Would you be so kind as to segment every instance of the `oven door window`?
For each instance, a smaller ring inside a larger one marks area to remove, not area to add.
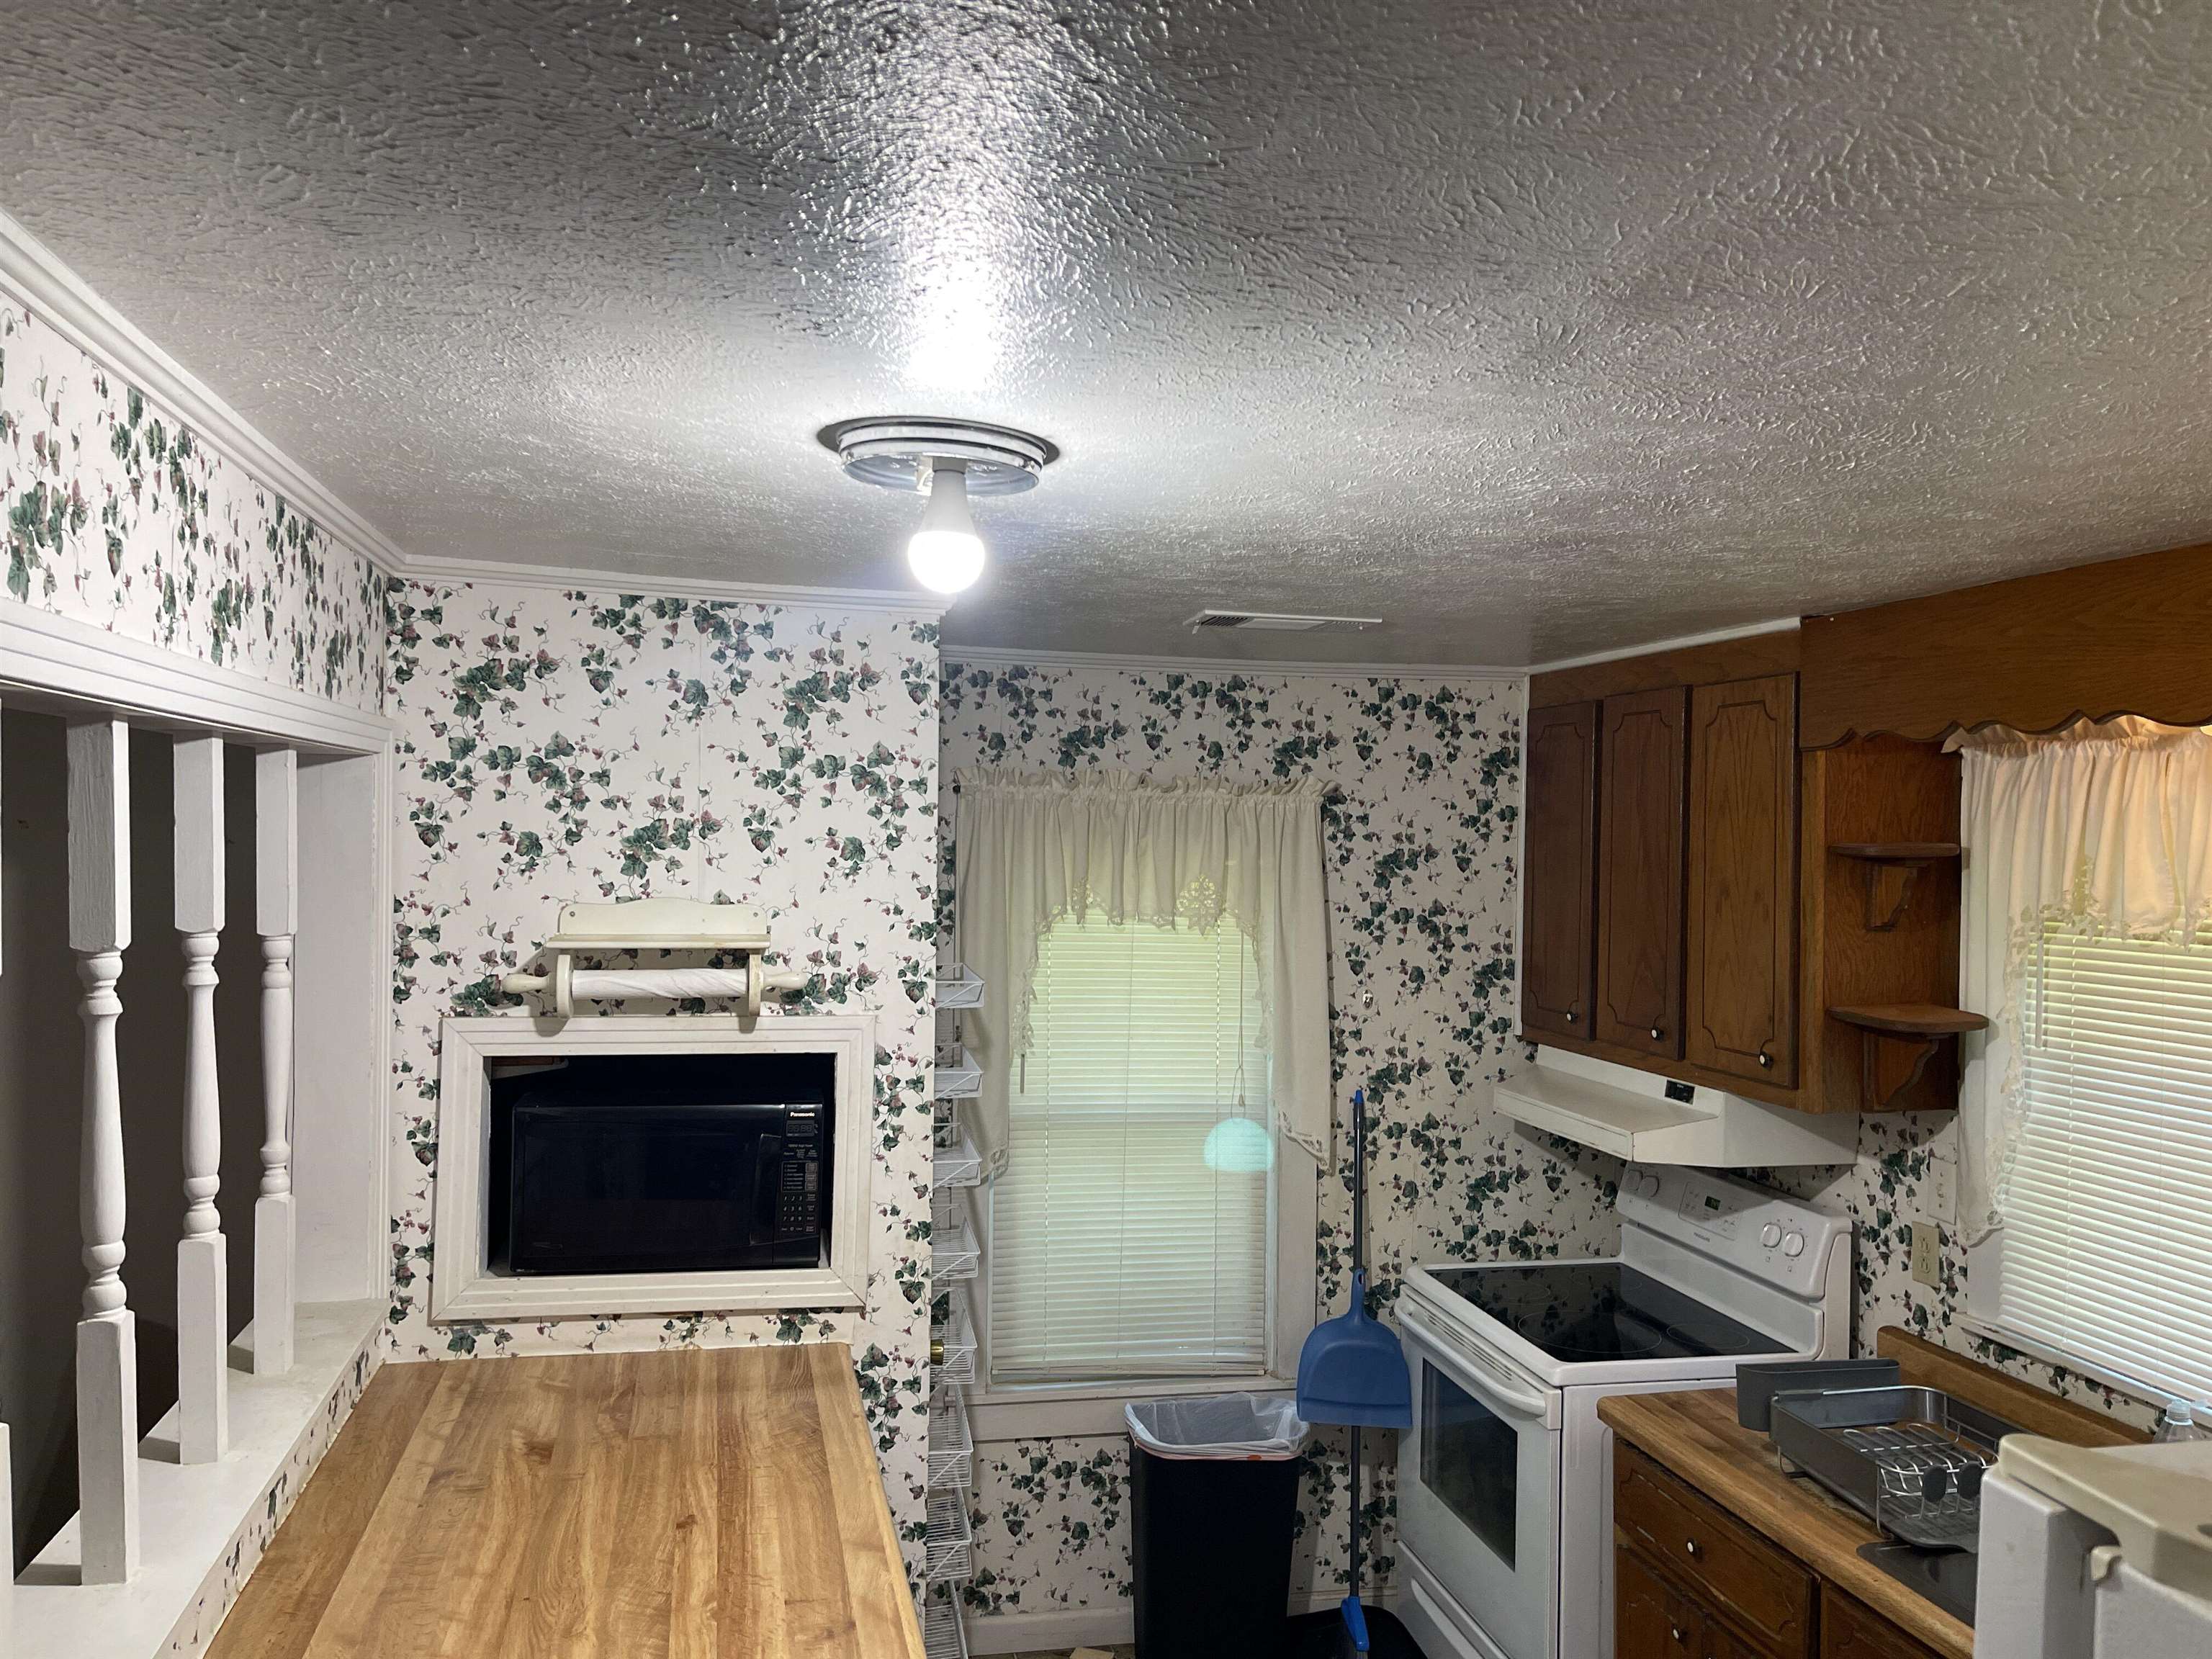
[[[1519,1451],[1517,1429],[1434,1366],[1424,1364],[1419,1469],[1422,1484],[1511,1569],[1516,1564]]]

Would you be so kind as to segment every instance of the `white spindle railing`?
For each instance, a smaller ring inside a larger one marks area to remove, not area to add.
[[[257,924],[264,961],[261,1007],[264,1118],[260,1194],[255,1205],[254,1371],[260,1376],[289,1370],[293,1359],[295,1225],[291,1181],[290,1114],[293,1085],[293,951],[297,926],[297,756],[290,750],[270,750],[256,756]]]
[[[77,1442],[82,1583],[96,1584],[124,1583],[135,1572],[138,1558],[137,1422],[134,1323],[120,1271],[125,1256],[125,1180],[115,1028],[123,1006],[115,989],[130,938],[129,825],[129,733],[119,720],[72,720],[67,730],[70,941],[84,991],[80,1007],[85,1032],[80,1167],[82,1261],[88,1274],[76,1336]]]
[[[179,738],[174,744],[173,838],[176,927],[181,938],[187,1001],[183,1133],[185,1214],[177,1252],[178,1395],[180,1462],[190,1464],[220,1461],[228,1444],[227,1245],[216,1206],[221,1160],[221,1125],[214,1002],[218,977],[215,963],[225,910],[223,744],[218,737]]]

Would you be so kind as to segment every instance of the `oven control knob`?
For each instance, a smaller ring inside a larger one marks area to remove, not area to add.
[[[1784,1256],[1794,1259],[1802,1255],[1807,1244],[1802,1234],[1793,1231],[1784,1237],[1782,1246]]]
[[[1771,1249],[1781,1243],[1782,1231],[1778,1224],[1769,1222],[1763,1226],[1759,1235],[1759,1242],[1762,1246]]]
[[[1660,1185],[1659,1177],[1655,1174],[1640,1172],[1632,1177],[1632,1188],[1638,1195],[1649,1198],[1656,1196]]]

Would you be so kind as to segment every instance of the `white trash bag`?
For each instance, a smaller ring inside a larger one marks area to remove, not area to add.
[[[1246,1393],[1165,1398],[1127,1404],[1124,1413],[1134,1443],[1158,1457],[1188,1461],[1281,1461],[1298,1455],[1310,1428],[1297,1414],[1294,1397],[1265,1396]]]

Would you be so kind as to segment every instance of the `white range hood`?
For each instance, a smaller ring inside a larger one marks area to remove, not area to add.
[[[1848,1163],[1856,1159],[1858,1121],[1856,1114],[1807,1114],[1565,1051],[1540,1047],[1534,1066],[1495,1085],[1496,1106],[1522,1124],[1636,1162],[1724,1169]]]

